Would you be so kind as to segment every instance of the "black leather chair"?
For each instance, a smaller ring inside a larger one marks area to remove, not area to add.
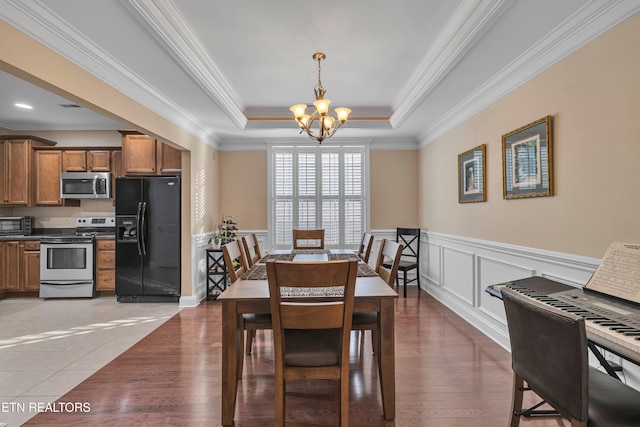
[[[588,365],[588,352],[585,322],[582,317],[568,313],[528,298],[504,286],[501,290],[505,307],[511,344],[513,376],[513,390],[510,427],[518,427],[521,417],[529,412],[522,410],[523,393],[527,390],[532,390],[564,417],[571,421],[571,426],[595,427],[606,426],[640,426],[640,392]]]
[[[417,280],[418,292],[418,297],[420,294],[420,275],[419,271],[420,249],[420,228],[397,228],[396,235],[396,242],[402,244],[404,248],[398,269],[398,273],[396,277],[396,286],[399,286],[399,281],[402,274],[403,286],[404,284],[403,296],[407,298],[407,284]],[[414,269],[416,275],[413,279],[408,279],[408,273]]]

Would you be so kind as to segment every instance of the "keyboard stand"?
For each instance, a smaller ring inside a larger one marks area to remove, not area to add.
[[[597,359],[601,365],[606,371],[610,376],[618,380],[621,380],[614,369],[604,357],[600,351],[592,341],[588,340],[588,347]]]

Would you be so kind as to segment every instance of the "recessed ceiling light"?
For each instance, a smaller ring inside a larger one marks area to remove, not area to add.
[[[33,106],[27,104],[21,103],[15,103],[14,105],[19,108],[26,109],[33,109]]]

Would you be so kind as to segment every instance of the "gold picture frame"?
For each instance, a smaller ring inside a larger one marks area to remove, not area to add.
[[[503,195],[503,199],[510,199],[549,196],[553,196],[553,165],[552,116],[546,116],[502,136]]]
[[[485,177],[486,167],[486,144],[483,144],[458,155],[458,199],[459,203],[463,203],[486,202],[486,181]]]

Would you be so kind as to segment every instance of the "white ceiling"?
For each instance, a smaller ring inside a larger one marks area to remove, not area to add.
[[[362,138],[389,146],[418,145],[432,140],[640,9],[638,0],[366,0],[307,2],[248,0],[229,2],[205,0],[4,0],[0,5],[0,17],[156,112],[217,147],[229,149],[277,139],[302,138],[287,109],[294,103],[311,103],[318,72],[311,55],[319,50],[328,56],[322,63],[322,83],[333,106],[351,107],[353,117],[333,138]],[[15,131],[117,129],[123,125],[82,108],[62,108],[68,101],[0,71],[0,126]],[[14,109],[14,101],[34,104],[32,111]]]

